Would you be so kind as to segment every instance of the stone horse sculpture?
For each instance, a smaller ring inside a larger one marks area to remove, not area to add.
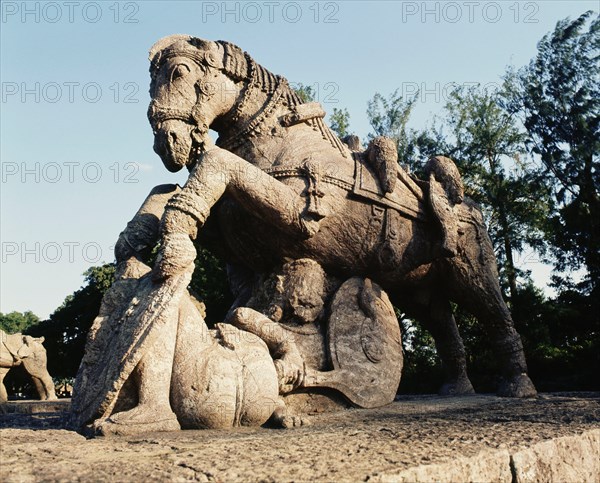
[[[455,394],[474,392],[466,372],[466,354],[449,304],[452,300],[474,314],[487,329],[504,376],[498,394],[518,398],[537,394],[529,378],[521,341],[500,291],[494,253],[479,210],[463,193],[460,178],[452,160],[438,156],[427,163],[428,181],[417,180],[398,167],[396,149],[384,138],[375,139],[365,151],[342,143],[324,124],[325,113],[318,103],[303,103],[284,78],[274,75],[233,44],[179,35],[162,39],[151,49],[151,101],[148,114],[155,136],[154,149],[171,172],[186,168],[191,172],[185,187],[157,186],[120,237],[115,249],[118,265],[118,283],[108,292],[92,329],[74,389],[72,424],[77,428],[94,421],[122,431],[184,427],[223,427],[238,424],[258,424],[277,408],[276,396],[298,387],[314,387],[332,374],[310,371],[298,366],[311,358],[306,351],[298,357],[293,345],[273,335],[273,321],[256,309],[257,280],[274,273],[287,260],[308,260],[322,268],[328,280],[340,280],[342,297],[333,299],[330,311],[339,310],[334,338],[360,350],[350,352],[350,358],[366,356],[376,369],[368,375],[372,383],[385,376],[385,399],[375,400],[376,391],[355,395],[359,406],[383,404],[393,399],[401,368],[400,334],[389,300],[425,325],[434,337],[447,376],[442,393]],[[186,289],[196,257],[194,239],[209,234],[219,240],[236,300],[225,320],[239,327],[224,324],[209,332]],[[207,365],[218,359],[227,365],[231,357],[226,348],[243,357],[250,350],[258,366],[249,370],[245,364],[207,371]],[[209,402],[211,391],[220,389],[233,415],[222,419]],[[296,313],[316,313],[315,305],[292,294],[291,306]],[[144,264],[144,254],[153,249],[158,239],[161,246],[153,269]],[[250,346],[232,344],[230,334],[250,333]],[[262,363],[266,375],[264,386],[248,383]],[[356,371],[345,370],[338,359],[337,376],[351,377]],[[215,147],[208,134],[211,128],[220,134]],[[256,400],[264,401],[262,414],[253,413]],[[328,386],[346,390],[342,377]],[[247,386],[254,401],[243,399]],[[393,370],[392,354],[397,354],[397,369]],[[161,422],[152,414],[166,414]]]
[[[182,190],[168,201],[162,221],[162,246],[154,272],[155,280],[174,276],[195,258],[194,240],[212,212],[239,297],[237,304],[242,305],[251,277],[245,285],[242,274],[267,272],[283,258],[312,258],[333,274],[367,276],[381,285],[396,305],[422,322],[433,335],[447,375],[442,393],[473,392],[467,375],[464,349],[449,305],[452,300],[476,316],[487,330],[494,345],[503,378],[498,394],[523,398],[537,394],[528,374],[522,343],[501,294],[493,249],[477,206],[466,197],[462,203],[455,187],[446,182],[446,192],[455,225],[451,234],[456,244],[456,256],[447,248],[440,225],[439,192],[445,177],[441,162],[430,166],[430,182],[419,182],[398,168],[393,178],[378,176],[377,154],[352,152],[323,123],[324,112],[317,103],[303,103],[284,78],[274,75],[233,44],[221,41],[213,42],[187,36],[171,36],[158,41],[150,52],[151,76],[149,119],[155,135],[154,149],[171,172],[187,167],[191,175]],[[216,146],[212,146],[208,133],[209,127],[219,134]]]
[[[43,345],[44,337],[36,338],[19,333],[15,334],[8,334],[0,329],[0,402],[6,402],[8,398],[6,389],[3,383],[4,378],[11,368],[22,365],[32,378],[41,400],[57,400],[53,381],[47,370],[47,358],[46,351]]]

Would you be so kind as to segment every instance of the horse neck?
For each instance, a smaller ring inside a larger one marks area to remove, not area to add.
[[[304,159],[315,155],[326,156],[329,161],[336,157],[350,159],[350,151],[325,124],[322,118],[316,118],[287,127],[281,125],[280,119],[302,102],[298,96],[282,78],[281,85],[273,85],[273,76],[267,89],[254,88],[253,92],[240,102],[243,103],[243,111],[239,113],[240,105],[236,104],[230,113],[213,125],[219,133],[219,140],[217,144],[263,169],[279,164],[299,163]],[[297,142],[302,144],[302,159],[288,159],[288,154]],[[243,89],[240,98],[245,96]]]

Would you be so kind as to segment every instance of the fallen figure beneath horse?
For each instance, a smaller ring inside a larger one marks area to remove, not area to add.
[[[178,303],[170,298],[182,297],[196,253],[193,241],[207,231],[218,240],[228,267],[228,274],[236,300],[228,318],[240,307],[250,308],[257,295],[257,280],[272,274],[288,260],[311,259],[329,276],[344,282],[356,277],[383,295],[373,301],[390,298],[393,304],[422,323],[432,333],[447,378],[439,392],[448,395],[474,392],[466,372],[466,355],[451,309],[451,300],[476,316],[489,334],[501,371],[500,396],[531,397],[537,393],[529,378],[522,344],[500,290],[494,252],[478,207],[465,196],[455,163],[441,156],[432,158],[424,167],[429,179],[420,181],[400,168],[393,142],[376,137],[365,151],[347,146],[324,123],[324,112],[318,103],[303,103],[284,78],[272,74],[235,45],[223,41],[213,42],[187,36],[171,36],[161,40],[151,49],[151,101],[148,114],[155,136],[154,148],[170,172],[186,168],[191,172],[184,188],[161,195],[161,210],[151,215],[159,220],[160,252],[151,274],[140,274],[139,294],[111,306],[113,311],[129,311],[139,336],[123,344],[122,355],[137,354],[127,361],[128,371],[108,375],[98,383],[105,395],[89,403],[93,414],[106,414],[106,393],[117,393],[115,381],[134,385],[139,390],[177,372],[173,359],[158,368],[143,364],[145,351],[153,350],[143,334],[156,332],[169,335],[156,339],[176,344]],[[136,229],[128,227],[118,246],[136,258],[149,241],[136,242]],[[90,340],[86,354],[88,366],[95,360],[87,355],[102,350]],[[89,391],[94,382],[86,379],[86,371],[80,371],[81,387]],[[215,147],[208,136],[209,127],[220,134]],[[138,219],[139,233],[145,229]],[[119,398],[108,398],[114,405]]]

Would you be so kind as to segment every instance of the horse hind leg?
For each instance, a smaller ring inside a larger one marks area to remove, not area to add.
[[[456,324],[448,299],[443,296],[437,296],[428,292],[428,301],[412,306],[412,312],[415,316],[431,334],[435,342],[436,350],[441,361],[444,374],[444,383],[438,391],[440,395],[456,395],[473,394],[474,390],[467,374],[465,349]]]
[[[515,328],[510,312],[502,296],[493,248],[490,239],[480,226],[478,230],[473,226],[465,230],[459,248],[459,254],[455,257],[445,261],[446,267],[445,273],[449,274],[447,285],[453,299],[476,317],[488,332],[501,371],[502,381],[498,389],[498,395],[510,397],[534,397],[537,393],[534,386],[527,374],[527,366],[521,339]]]

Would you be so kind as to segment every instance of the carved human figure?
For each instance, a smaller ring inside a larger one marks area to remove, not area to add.
[[[393,401],[399,384],[402,367],[402,352],[398,320],[387,296],[372,280],[355,277],[343,282],[325,272],[318,263],[310,259],[298,259],[286,263],[265,281],[247,304],[255,308],[243,307],[234,310],[227,321],[257,335],[267,342],[275,361],[280,381],[280,394],[285,395],[299,390],[305,392],[315,388],[334,389],[358,407],[377,407]],[[328,398],[340,401],[332,392],[326,392]]]
[[[318,323],[324,311],[325,300],[327,296],[326,283],[326,276],[321,266],[312,259],[299,259],[284,264],[281,271],[276,277],[277,283],[271,293],[271,299],[266,310],[267,315],[248,307],[240,307],[234,310],[226,320],[239,328],[255,334],[267,343],[273,357],[279,380],[279,389],[281,394],[288,393],[302,384],[305,373],[305,362],[296,343],[293,327],[302,327],[310,324],[319,330]],[[321,347],[316,346],[313,351],[320,351]]]
[[[22,365],[31,376],[41,400],[57,400],[53,381],[47,370],[47,356],[46,351],[43,345],[44,337],[36,338],[19,333],[15,334],[8,334],[0,329],[0,402],[6,402],[8,397],[6,389],[3,383],[4,378],[11,368]]]

